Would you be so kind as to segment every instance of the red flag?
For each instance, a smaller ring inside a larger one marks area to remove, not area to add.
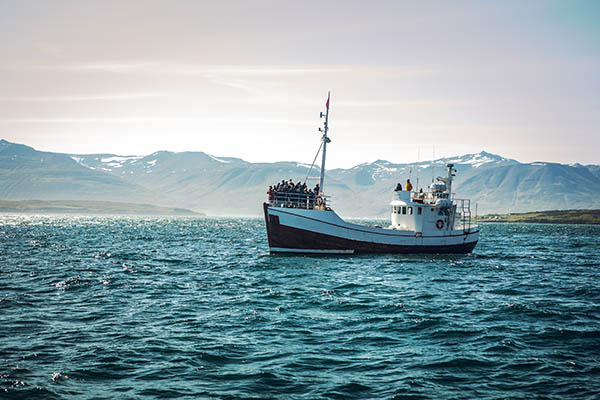
[[[326,104],[326,108],[330,108],[329,107],[330,93],[328,93],[328,98]]]

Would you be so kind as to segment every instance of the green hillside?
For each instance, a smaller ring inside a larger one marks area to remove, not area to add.
[[[600,224],[600,210],[596,209],[592,210],[561,210],[543,211],[524,213],[498,214],[490,214],[478,217],[477,222],[509,222],[532,223],[552,223],[575,224]]]

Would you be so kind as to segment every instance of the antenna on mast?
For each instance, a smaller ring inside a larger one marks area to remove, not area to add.
[[[326,149],[326,144],[331,142],[327,135],[328,129],[328,118],[329,110],[330,92],[328,92],[328,98],[326,104],[326,113],[320,112],[320,118],[325,117],[324,128],[319,127],[318,131],[322,133],[322,138],[321,143],[309,170],[307,173],[304,183],[308,180],[311,172],[315,164],[317,158],[321,149],[323,150],[322,157],[320,178],[309,178],[312,179],[319,179],[319,189],[321,193],[323,192],[324,176],[325,167]]]
[[[320,182],[319,187],[321,192],[323,192],[325,172],[326,148],[327,143],[331,142],[327,135],[328,131],[328,116],[329,112],[330,92],[328,92],[328,96],[326,104],[326,108],[324,126],[323,130],[320,129],[318,130],[323,132],[322,141],[322,160],[321,167]],[[323,118],[323,112],[320,113],[320,118]]]
[[[435,167],[435,145],[432,145],[432,180],[431,178],[432,184],[434,181],[435,172],[434,174]]]
[[[418,146],[418,155],[416,169],[416,187],[418,191],[419,189],[419,172],[420,154],[420,146]]]

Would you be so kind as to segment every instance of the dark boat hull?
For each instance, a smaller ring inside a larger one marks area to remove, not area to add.
[[[382,236],[389,236],[394,235],[387,230],[380,229],[381,233],[370,228],[370,232],[362,233],[366,240],[359,240],[331,234],[318,229],[309,229],[280,222],[279,216],[286,212],[271,208],[268,203],[264,203],[264,211],[269,247],[272,253],[381,253],[429,253],[464,254],[472,252],[477,243],[478,231],[462,234],[463,238],[454,238],[455,243],[425,244],[410,243],[412,244],[389,243],[394,240]],[[312,225],[318,225],[319,221],[314,218],[304,217],[313,220]],[[348,227],[336,225],[342,229],[353,229],[349,223]],[[329,222],[323,221],[322,224],[337,225]],[[405,238],[408,236],[395,235],[400,238]],[[409,238],[416,242],[414,235]],[[439,242],[446,241],[441,236]]]

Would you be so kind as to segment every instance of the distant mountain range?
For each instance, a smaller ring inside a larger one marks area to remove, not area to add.
[[[200,152],[183,152],[177,153],[162,151],[145,156],[123,156],[111,154],[67,154],[42,152],[21,144],[0,140],[0,200],[91,200],[136,203],[149,203],[161,206],[186,208],[209,214],[260,215],[268,186],[283,179],[304,180],[310,165],[295,162],[252,163],[236,158],[214,156]],[[334,169],[326,171],[326,193],[332,196],[332,206],[340,215],[350,217],[386,217],[389,212],[389,204],[396,182],[404,184],[407,178],[425,189],[435,175],[444,175],[446,163],[453,163],[458,171],[453,187],[459,198],[471,198],[473,204],[478,203],[478,213],[503,213],[561,209],[600,209],[600,165],[572,165],[544,162],[522,163],[483,151],[479,153],[408,164],[396,164],[383,160],[358,165],[349,169]],[[320,168],[316,167],[311,175],[318,176]],[[317,181],[308,181],[311,187]]]

